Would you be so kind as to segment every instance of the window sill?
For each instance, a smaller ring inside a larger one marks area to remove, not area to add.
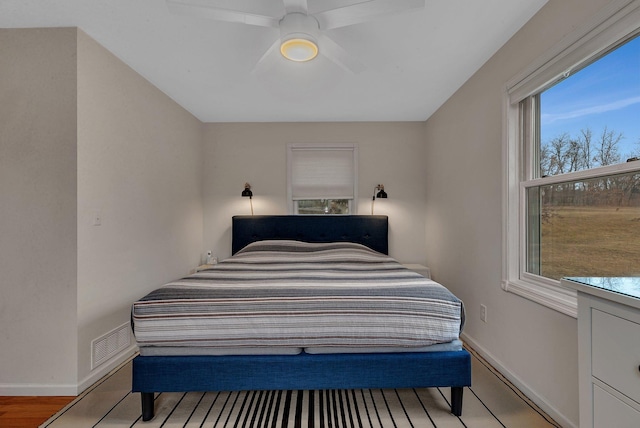
[[[550,285],[542,283],[537,283],[521,280],[506,280],[502,282],[503,290],[510,292],[572,317],[577,319],[577,293],[573,290],[565,289],[558,285]]]

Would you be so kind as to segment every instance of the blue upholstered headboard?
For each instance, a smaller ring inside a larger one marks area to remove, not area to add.
[[[374,215],[314,215],[310,216],[300,215],[276,215],[272,216],[233,216],[232,221],[232,255],[248,244],[257,241],[271,239],[287,239],[308,242],[353,242],[365,245],[383,254],[388,254],[388,216]]]

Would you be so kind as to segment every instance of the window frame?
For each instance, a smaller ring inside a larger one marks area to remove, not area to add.
[[[575,318],[577,314],[577,302],[576,291],[563,288],[559,281],[526,272],[527,260],[527,218],[526,195],[527,188],[556,183],[598,177],[639,170],[637,162],[613,165],[543,178],[538,177],[536,157],[537,127],[533,126],[538,105],[536,101],[537,95],[569,75],[572,70],[579,69],[605,55],[624,41],[640,33],[640,0],[618,0],[612,2],[583,26],[567,36],[546,54],[534,61],[529,67],[506,83],[503,93],[503,199],[502,289],[513,293]]]
[[[289,143],[287,146],[287,201],[289,208],[289,214],[296,215],[349,215],[347,214],[299,214],[298,209],[298,205],[293,197],[292,180],[292,170],[293,165],[292,160],[292,151],[296,149],[309,150],[350,150],[353,154],[353,199],[349,200],[349,214],[353,214],[357,212],[358,189],[358,145],[355,143]],[[309,198],[309,200],[320,199],[336,199],[329,197],[322,198]]]

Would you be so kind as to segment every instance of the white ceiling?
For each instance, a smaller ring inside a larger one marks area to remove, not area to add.
[[[77,26],[194,115],[205,122],[372,121],[423,121],[432,114],[525,23],[545,4],[547,0],[427,0],[425,9],[379,18],[374,21],[326,31],[327,35],[364,64],[366,69],[359,73],[348,72],[322,56],[308,63],[295,63],[279,58],[269,67],[254,67],[279,34],[277,29],[214,21],[199,17],[177,15],[170,13],[164,0],[0,0],[0,28],[50,27]],[[213,3],[261,13],[283,14],[282,0],[208,0]],[[351,4],[362,0],[308,0],[309,9],[326,8],[326,4]]]

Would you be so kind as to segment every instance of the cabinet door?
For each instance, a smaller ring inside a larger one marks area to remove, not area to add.
[[[640,324],[601,311],[594,308],[592,312],[592,375],[634,400],[640,403]]]
[[[593,384],[593,405],[594,428],[637,428],[640,424],[640,412],[621,401],[598,386]]]

